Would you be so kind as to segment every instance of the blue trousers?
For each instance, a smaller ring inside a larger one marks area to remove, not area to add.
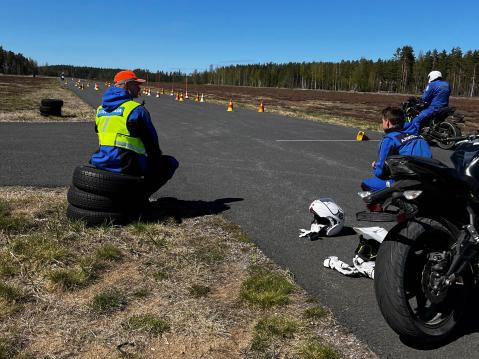
[[[161,187],[167,183],[173,176],[176,170],[179,166],[179,163],[174,157],[166,155],[162,155],[157,159],[151,162],[155,162],[149,166],[149,170],[145,176],[145,187],[146,193],[149,197],[154,193]]]
[[[419,113],[411,122],[407,122],[404,124],[403,131],[406,133],[411,134],[420,135],[420,130],[421,124],[425,118],[432,116],[437,110],[433,108],[427,108]]]
[[[394,182],[394,180],[383,180],[379,178],[375,177],[371,177],[364,180],[361,184],[361,188],[366,191],[370,191],[373,192],[381,190],[388,187],[391,187]]]

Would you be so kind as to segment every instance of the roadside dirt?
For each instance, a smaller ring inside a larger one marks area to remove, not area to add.
[[[74,93],[63,86],[59,79],[39,77],[15,76],[8,76],[0,75],[0,122],[54,122],[65,121],[69,122],[88,121],[94,121],[94,110],[74,94]],[[48,99],[46,98],[60,99],[64,101],[62,109],[62,116],[41,116],[39,108],[42,99]]]
[[[398,106],[407,99],[410,95],[379,93],[363,93],[355,92],[287,89],[205,85],[188,85],[188,91],[190,99],[198,93],[203,93],[207,100],[219,101],[226,105],[230,97],[236,103],[252,108],[258,108],[259,99],[263,99],[266,110],[295,116],[340,123],[344,125],[351,124],[355,126],[363,124],[370,128],[376,129],[380,122],[379,114],[382,109],[388,106]],[[455,107],[457,112],[465,115],[467,131],[479,129],[479,98],[451,97],[450,106]],[[160,83],[160,87],[168,91],[185,91],[185,84],[174,84]]]
[[[337,324],[332,314],[297,285],[288,271],[279,268],[266,258],[239,228],[219,215],[207,215],[173,220],[167,216],[157,222],[146,223],[136,222],[126,226],[103,226],[91,229],[78,222],[70,222],[65,218],[66,202],[66,189],[0,187],[0,358],[297,358],[348,358],[377,358],[368,348],[346,329]],[[284,293],[283,302],[261,307],[262,300],[281,296],[285,287],[292,289]],[[246,300],[243,294],[249,281],[248,291],[257,301]]]
[[[187,89],[191,102],[196,94],[204,94],[206,101],[222,104],[226,107],[229,99],[233,99],[235,105],[254,110],[258,109],[259,101],[263,100],[266,111],[317,121],[374,130],[378,130],[380,125],[379,114],[382,109],[387,106],[399,105],[411,95],[403,95],[383,93],[364,93],[354,92],[288,89],[206,85],[195,85],[189,84]],[[58,79],[49,78],[17,76],[0,76],[0,122],[25,121],[40,122],[63,121],[94,121],[94,110],[80,99],[71,91],[61,84]],[[456,112],[464,114],[466,122],[462,129],[467,134],[479,129],[479,98],[451,97],[450,105],[456,108]],[[65,103],[61,117],[50,116],[46,117],[40,116],[38,108],[42,98],[56,98],[63,99]],[[186,88],[185,84],[160,83],[149,83],[154,94],[158,88],[163,88],[168,95],[172,90],[185,92]],[[90,81],[82,81],[85,86],[93,86],[94,82]],[[71,79],[66,80],[71,83]]]

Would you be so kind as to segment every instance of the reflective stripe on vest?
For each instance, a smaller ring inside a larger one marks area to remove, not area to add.
[[[132,137],[127,127],[127,121],[129,116],[134,109],[141,105],[136,102],[131,100],[125,102],[111,112],[107,112],[100,106],[98,107],[96,117],[96,123],[100,145],[118,147],[133,151],[144,156],[146,151],[143,143],[139,137]]]

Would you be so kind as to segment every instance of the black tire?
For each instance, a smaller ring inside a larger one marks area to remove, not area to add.
[[[61,116],[61,108],[56,108],[48,106],[40,106],[39,110],[42,115],[47,116],[51,115],[56,116]]]
[[[80,189],[92,193],[102,195],[119,197],[120,196],[134,197],[143,195],[142,186],[144,182],[141,177],[115,173],[101,170],[91,166],[79,166],[75,168],[73,176],[73,184]]]
[[[84,191],[73,185],[68,190],[67,198],[69,203],[74,206],[82,209],[105,212],[127,212],[132,211],[134,212],[142,209],[147,202],[146,196],[134,197],[130,197],[124,196],[115,198],[115,197],[106,196]]]
[[[447,136],[448,137],[457,137],[461,136],[461,130],[456,126],[455,125],[448,122],[442,122],[442,123],[438,125],[436,131]],[[455,146],[456,142],[454,141],[443,141],[437,140],[437,144],[440,148],[445,149],[451,149]]]
[[[93,226],[105,224],[125,224],[131,221],[134,217],[133,213],[115,212],[107,212],[95,211],[79,208],[69,204],[67,208],[67,218],[71,220],[83,221],[89,226]]]
[[[454,240],[454,235],[444,226],[438,222],[430,219],[421,219],[421,221],[411,221],[405,226],[398,230],[392,230],[380,247],[376,262],[374,283],[377,302],[386,321],[393,330],[405,339],[415,343],[430,344],[441,342],[451,335],[463,316],[466,306],[468,295],[471,285],[470,278],[463,278],[464,285],[454,285],[449,288],[443,302],[436,304],[430,302],[428,307],[423,285],[422,280],[424,265],[420,263],[429,252],[446,250]]]
[[[64,103],[63,100],[55,99],[42,99],[41,101],[41,105],[43,106],[47,106],[53,108],[60,108],[62,107]]]

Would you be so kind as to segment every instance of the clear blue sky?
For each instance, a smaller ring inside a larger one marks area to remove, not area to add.
[[[210,64],[217,66],[233,64],[300,61],[335,61],[343,59],[376,58],[390,58],[397,47],[411,44],[416,52],[435,48],[448,50],[459,45],[463,50],[479,49],[479,0],[453,1],[431,0],[342,0],[292,1],[248,0],[226,1],[200,0],[191,1],[163,0],[115,0],[62,0],[2,0],[0,14],[0,45],[7,49],[35,59],[41,64],[66,64],[126,68],[147,68],[153,71],[160,70],[171,71],[180,69],[187,72],[206,69]]]

